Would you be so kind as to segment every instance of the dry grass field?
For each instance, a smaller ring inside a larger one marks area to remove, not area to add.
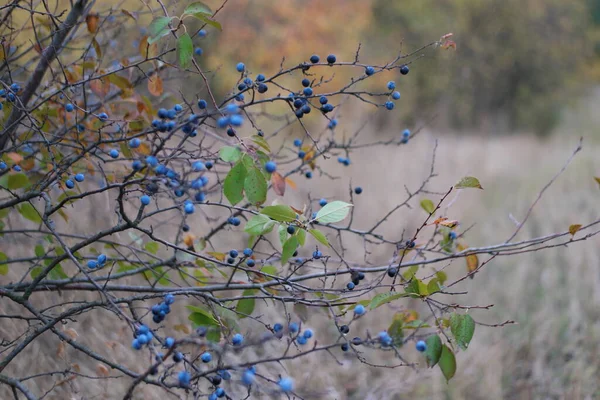
[[[377,369],[361,364],[354,356],[338,353],[336,361],[326,353],[285,363],[285,367],[296,380],[299,391],[306,399],[567,399],[600,398],[600,240],[596,237],[586,242],[519,256],[497,258],[472,280],[463,281],[456,291],[469,291],[460,301],[468,305],[494,305],[489,311],[473,310],[472,315],[478,321],[492,324],[514,319],[516,323],[502,328],[478,327],[469,350],[458,354],[458,372],[448,385],[437,369]],[[450,133],[422,131],[409,146],[378,148],[356,153],[349,169],[341,169],[334,160],[328,161],[331,173],[343,178],[338,180],[299,180],[298,190],[285,196],[293,204],[306,196],[347,198],[349,176],[354,184],[363,186],[365,193],[356,199],[356,227],[365,227],[405,197],[403,185],[416,188],[428,172],[435,140],[438,144],[435,164],[438,175],[429,186],[431,190],[444,191],[463,175],[475,175],[482,181],[485,191],[466,191],[453,199],[447,215],[461,221],[463,227],[474,225],[465,237],[470,246],[479,246],[504,242],[516,228],[509,215],[518,220],[523,217],[539,191],[561,167],[577,145],[581,129],[571,132],[565,128],[547,142],[524,135],[496,138],[460,137]],[[600,173],[599,144],[587,135],[584,147],[568,169],[546,193],[517,239],[538,236],[565,230],[570,224],[598,219],[600,190],[592,177]],[[103,355],[136,371],[142,371],[143,357],[129,349],[130,335],[123,323],[107,312],[99,311],[68,322],[63,329],[75,329],[80,343],[93,346]],[[95,376],[97,365],[71,349],[61,350],[55,337],[46,334],[27,349],[5,372],[15,376],[50,370],[60,371],[74,363],[78,363],[82,374]],[[53,399],[120,399],[129,384],[128,378],[81,382],[77,379],[63,383],[46,398]],[[76,204],[78,217],[62,228],[72,233],[89,234],[109,224],[114,216],[107,198],[105,204]],[[360,319],[353,331],[358,334],[385,329],[392,314],[404,305],[400,300]],[[403,228],[415,228],[424,217],[416,200],[415,209],[399,212],[384,228],[385,233],[400,235]],[[306,324],[315,330],[316,336],[331,337],[331,325],[323,314],[311,316]],[[186,322],[185,299],[177,302],[165,332],[173,334],[172,325]],[[169,395],[150,387],[136,391],[137,399],[168,399]],[[0,326],[0,338],[13,337],[25,328],[24,324],[11,326],[4,322]],[[32,390],[40,395],[62,379],[58,373],[54,378],[40,380]],[[366,356],[372,363],[391,364],[395,361],[388,353],[367,352]],[[0,247],[10,249],[10,254],[27,254],[32,248],[3,240]],[[451,277],[464,272],[464,261],[458,260],[445,268]],[[373,260],[386,263],[391,251],[382,247],[373,250]],[[39,293],[34,299],[34,303],[50,305],[56,298]],[[1,313],[23,312],[5,300],[0,306]],[[349,254],[355,260],[362,260],[361,245],[357,242]],[[260,305],[255,312],[267,315],[274,312],[269,305]],[[6,387],[0,387],[0,399],[11,398]],[[20,275],[14,270],[2,281],[19,279]],[[261,333],[249,322],[249,335]],[[415,299],[409,306],[419,308]],[[263,351],[278,352],[275,347]]]

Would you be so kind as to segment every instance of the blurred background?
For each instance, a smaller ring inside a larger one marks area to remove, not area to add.
[[[204,51],[198,62],[207,70],[219,97],[233,89],[237,78],[233,65],[242,60],[253,73],[275,74],[284,57],[287,66],[307,60],[310,55],[335,53],[341,61],[352,61],[360,43],[361,60],[381,66],[399,53],[409,53],[451,32],[457,49],[427,49],[411,66],[410,74],[386,73],[369,80],[370,89],[383,91],[387,81],[395,79],[402,96],[394,112],[378,111],[369,106],[350,103],[340,113],[338,135],[352,134],[367,118],[373,118],[363,134],[364,142],[398,136],[406,128],[423,130],[408,146],[369,150],[352,155],[353,165],[341,171],[332,160],[330,168],[344,179],[338,181],[297,179],[300,189],[285,196],[346,197],[349,180],[366,188],[357,205],[385,211],[404,197],[403,184],[415,189],[428,173],[434,143],[438,141],[436,168],[439,174],[430,187],[443,191],[463,175],[476,175],[486,190],[462,195],[453,204],[452,217],[474,227],[466,235],[470,246],[503,243],[516,228],[510,216],[520,221],[542,187],[557,173],[583,136],[584,147],[571,166],[546,193],[517,239],[565,231],[569,225],[598,219],[599,190],[592,177],[600,175],[600,112],[600,0],[396,0],[230,0],[218,15],[224,31],[211,30],[197,43]],[[493,324],[512,319],[517,323],[496,329],[478,326],[470,349],[457,355],[458,373],[448,385],[438,370],[382,369],[370,368],[349,357],[339,365],[327,355],[287,363],[301,387],[310,387],[306,399],[587,399],[600,398],[600,244],[596,237],[584,243],[520,256],[496,259],[471,281],[465,282],[458,288],[469,292],[460,302],[473,305],[495,305],[488,311],[473,311],[475,320]],[[112,46],[115,53],[136,49],[149,18],[142,16],[136,21],[127,18],[127,28],[117,37],[99,37]],[[174,78],[165,82],[166,90],[191,98],[202,97],[202,83]],[[361,320],[358,329],[381,330],[379,321],[398,310],[390,309]],[[415,210],[398,217],[401,228],[417,226],[423,217]],[[113,8],[142,12],[148,8],[130,0]],[[322,315],[307,322],[317,330],[330,325]],[[88,329],[98,338],[109,340],[103,329],[89,325]],[[342,72],[331,85],[347,81],[356,71],[348,71],[345,77]],[[367,213],[356,220],[359,227],[366,226],[373,216]],[[456,262],[450,276],[464,274],[464,264]],[[124,347],[116,357],[125,362],[130,351]],[[107,394],[120,387],[116,382],[109,388],[94,388]],[[110,8],[105,1],[98,3],[99,13]],[[309,123],[322,127],[324,122],[315,116]],[[216,0],[206,0],[215,10],[221,4]],[[373,362],[383,362],[386,356],[374,356]],[[154,398],[149,387],[143,395]],[[384,262],[389,252],[380,253]],[[363,256],[356,249],[355,260]]]

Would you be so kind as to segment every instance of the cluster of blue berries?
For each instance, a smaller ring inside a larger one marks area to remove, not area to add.
[[[136,350],[140,350],[145,345],[150,343],[154,337],[150,329],[145,325],[140,325],[136,330],[134,339],[132,342],[132,348]]]
[[[350,164],[350,159],[345,157],[340,156],[337,160],[339,160],[337,161],[345,166],[349,166]]]
[[[14,102],[16,99],[16,95],[21,89],[20,85],[17,83],[12,83],[7,91],[7,89],[0,89],[0,96],[1,98],[5,98],[10,102]]]
[[[165,132],[173,130],[177,125],[175,121],[177,116],[183,109],[182,105],[176,104],[173,108],[169,109],[164,108],[160,108],[157,113],[158,119],[154,119],[152,122],[152,127],[153,127],[160,132]]]
[[[83,182],[85,179],[85,175],[82,173],[78,173],[73,177],[76,182]],[[65,186],[69,189],[73,189],[75,185],[75,182],[72,180],[74,179],[67,179],[65,182]],[[2,168],[0,168],[0,169],[4,169]]]
[[[347,283],[346,288],[349,290],[353,290],[360,282],[361,281],[365,279],[365,274],[362,272],[353,272],[351,275],[352,281]]]
[[[296,338],[296,342],[300,345],[305,345],[308,341],[310,339],[314,336],[313,331],[310,329],[306,329],[303,333]]]
[[[238,127],[242,125],[244,121],[243,117],[240,114],[241,110],[235,103],[229,103],[222,112],[225,114],[217,119],[217,126],[220,128],[224,128],[230,126],[234,127]],[[229,136],[235,136],[235,132],[232,128],[228,133]]]
[[[104,266],[107,260],[107,256],[104,254],[100,254],[97,258],[96,260],[89,260],[87,263],[87,267],[90,269],[95,269],[100,268]]]
[[[153,320],[156,324],[162,322],[165,318],[171,311],[170,306],[174,302],[175,298],[172,294],[166,294],[162,303],[156,304],[152,306],[151,311],[153,315]]]

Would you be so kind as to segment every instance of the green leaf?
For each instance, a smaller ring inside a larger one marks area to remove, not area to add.
[[[270,232],[273,228],[275,226],[275,222],[268,217],[259,213],[258,215],[255,215],[249,219],[244,229],[244,231],[251,235],[256,236],[263,235]]]
[[[186,32],[179,37],[177,41],[177,50],[178,54],[179,64],[183,69],[188,67],[193,54],[193,43],[190,35]]]
[[[325,235],[320,231],[316,229],[310,229],[308,232],[318,241],[324,245],[328,247],[330,246],[328,241]]]
[[[316,216],[315,220],[325,224],[329,223],[333,223],[341,221],[346,218],[352,206],[352,204],[340,201],[334,201],[329,203],[319,210]]]
[[[254,205],[259,205],[265,202],[266,200],[268,185],[265,177],[259,169],[255,167],[249,169],[246,176],[244,184],[244,188],[248,201]]]
[[[438,284],[438,279],[436,278],[434,278],[430,280],[427,285],[427,292],[430,296],[432,294],[440,291],[440,288]]]
[[[220,149],[219,154],[221,159],[226,162],[237,162],[241,158],[242,154],[241,150],[237,147],[231,146],[225,146]]]
[[[474,177],[468,176],[467,177],[463,177],[454,187],[457,189],[470,188],[474,188],[483,189],[478,179]]]
[[[9,265],[6,263],[5,263],[8,259],[7,255],[5,253],[1,252],[0,253],[0,275],[7,275],[7,274],[9,270]]]
[[[431,200],[427,199],[423,199],[420,203],[421,207],[429,214],[432,214],[435,210],[435,206],[433,202]]]
[[[270,146],[269,145],[267,141],[262,137],[258,135],[253,135],[251,138],[256,144],[264,149],[269,153],[271,152]]]
[[[32,279],[36,279],[43,271],[43,268],[41,267],[36,267],[31,270],[30,275]]]
[[[296,236],[294,236],[296,235],[292,236],[287,240],[283,246],[281,261],[282,265],[285,265],[289,259],[293,254],[296,250],[298,246],[298,240]]]
[[[456,360],[454,355],[450,348],[445,345],[442,346],[441,354],[439,360],[439,366],[443,374],[448,382],[454,375],[456,371]]]
[[[406,287],[405,292],[408,294],[413,294],[420,297],[421,293],[420,291],[422,282],[418,279],[414,277],[413,277],[410,282]]]
[[[473,337],[475,329],[475,323],[472,317],[468,314],[452,314],[450,318],[450,326],[452,334],[455,338],[458,345],[461,349],[466,350],[470,342]]]
[[[223,192],[225,196],[233,206],[238,203],[243,200],[244,181],[247,173],[246,168],[242,162],[237,162],[227,175],[224,181],[223,188]]]
[[[68,278],[68,276],[64,271],[61,265],[57,264],[49,271],[48,276],[51,280],[66,279]]]
[[[404,279],[408,281],[412,279],[415,275],[418,270],[419,266],[417,265],[412,265],[414,266],[409,267],[407,271],[402,275]]]
[[[151,23],[148,28],[149,36],[148,43],[151,44],[158,40],[162,37],[168,34],[170,30],[168,26],[172,18],[162,16],[164,17],[158,17],[154,19]]]
[[[278,236],[281,244],[283,247],[283,245],[287,240],[289,236],[289,235],[287,232],[287,228],[285,225],[281,224],[278,227]]]
[[[298,242],[300,246],[304,246],[305,245],[306,237],[306,232],[304,229],[300,228],[297,229],[296,237],[298,238]]]
[[[441,340],[438,335],[431,335],[426,340],[427,349],[425,353],[426,358],[428,366],[431,367],[435,366],[438,362],[441,356],[442,352],[442,344]]]
[[[210,18],[206,15],[201,13],[193,14],[193,16],[207,24],[211,26],[212,26],[220,31],[222,31],[222,27],[220,23],[215,20]]]
[[[402,344],[404,335],[403,328],[403,315],[399,313],[395,315],[391,324],[387,330],[388,334],[392,337],[394,345],[398,345]]]
[[[382,305],[403,297],[407,297],[408,293],[385,292],[386,293],[381,293],[375,296],[371,301],[369,305],[369,309],[374,309]]]
[[[28,178],[25,174],[21,173],[16,173],[18,174],[12,174],[8,175],[7,182],[7,188],[12,190],[17,189],[23,188],[27,186],[29,186],[30,183]]]
[[[45,251],[43,246],[39,244],[35,246],[34,250],[36,257],[40,258],[44,256],[45,255]]]
[[[201,14],[212,15],[213,13],[210,8],[205,4],[201,2],[194,2],[186,7],[184,11],[184,14],[190,15],[191,14],[196,14],[200,13]]]
[[[145,244],[144,248],[149,252],[153,254],[156,254],[159,248],[159,244],[158,243],[153,241],[154,242],[149,242]]]
[[[282,222],[291,222],[296,220],[296,212],[290,207],[286,205],[277,205],[273,206],[267,206],[260,210],[260,213],[268,216],[274,220]]]
[[[218,323],[210,311],[200,307],[189,305],[185,307],[192,312],[188,317],[188,319],[198,326],[218,326]]]
[[[25,218],[33,222],[37,223],[41,223],[43,221],[42,220],[36,209],[29,203],[24,203],[19,207],[18,208],[18,212]]]
[[[269,275],[276,276],[277,276],[278,272],[277,268],[275,266],[271,265],[265,265],[259,270],[262,272]]]
[[[254,310],[255,306],[255,298],[250,298],[248,299],[240,299],[237,304],[236,311],[241,314],[238,318],[245,318],[250,315],[251,315]],[[243,292],[242,296],[249,296],[253,295],[257,291],[254,289],[248,289]]]

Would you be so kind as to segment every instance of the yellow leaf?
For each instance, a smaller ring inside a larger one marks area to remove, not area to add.
[[[295,182],[290,178],[287,178],[286,176],[285,180],[286,184],[293,189],[297,189],[297,186]]]
[[[226,254],[225,253],[213,252],[207,252],[207,254],[208,254],[214,258],[222,262],[225,260],[226,256]]]
[[[466,257],[466,261],[468,272],[470,273],[474,271],[478,268],[479,264],[477,255],[473,254],[471,254]],[[475,275],[470,275],[470,278],[473,279]]]
[[[97,31],[98,27],[99,15],[96,13],[89,13],[86,17],[86,22],[88,30],[88,32],[93,33]]]
[[[581,229],[582,225],[580,224],[574,224],[569,226],[569,233],[573,236]]]
[[[185,334],[189,334],[191,333],[191,329],[186,325],[184,324],[178,324],[173,327],[176,331],[181,332]]]

